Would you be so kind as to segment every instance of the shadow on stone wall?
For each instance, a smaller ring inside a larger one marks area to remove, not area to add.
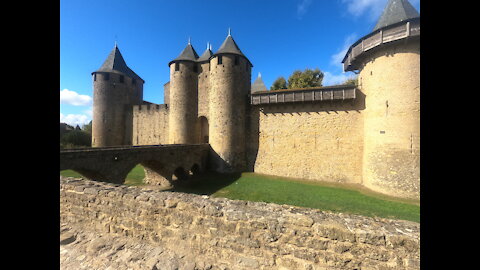
[[[259,145],[259,107],[249,106],[247,111],[246,124],[246,160],[247,172],[253,172],[258,153]]]

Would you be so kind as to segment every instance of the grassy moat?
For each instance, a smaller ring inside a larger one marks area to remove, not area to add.
[[[225,174],[208,173],[197,178],[188,185],[169,189],[169,191],[184,192],[232,199],[254,201],[267,202],[305,207],[336,212],[355,214],[413,221],[420,222],[420,206],[418,201],[404,200],[375,193],[359,186],[308,181],[263,175],[255,173]],[[125,185],[143,185],[144,172],[142,166],[138,165],[130,172],[125,181]],[[60,172],[61,176],[82,177],[77,172],[68,170]]]

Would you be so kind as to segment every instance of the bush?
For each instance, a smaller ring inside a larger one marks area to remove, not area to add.
[[[91,136],[89,133],[79,130],[73,130],[63,135],[60,139],[60,144],[64,146],[65,148],[69,148],[79,146],[79,147],[83,146],[90,147],[91,145]]]

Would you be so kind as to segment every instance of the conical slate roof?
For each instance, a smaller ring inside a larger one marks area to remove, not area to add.
[[[389,0],[383,12],[373,30],[374,31],[387,26],[403,21],[414,18],[420,17],[418,11],[410,4],[408,0]]]
[[[266,91],[267,89],[261,77],[261,75],[259,72],[258,76],[254,82],[251,87],[251,91],[252,93],[260,91]]]
[[[191,61],[196,62],[199,57],[198,55],[191,44],[189,42],[183,51],[182,51],[178,57],[171,61],[168,64],[170,67],[171,63],[178,61]]]
[[[210,48],[210,47],[207,46],[207,48],[204,52],[197,60],[197,62],[202,62],[209,61],[210,58],[213,54]]]
[[[115,44],[115,46],[108,56],[107,58],[102,65],[96,72],[107,72],[118,71],[125,74],[126,76],[144,81],[142,78],[141,78],[127,66],[125,61],[123,57],[118,48],[117,44]]]
[[[227,37],[219,48],[214,54],[214,55],[223,54],[234,54],[242,56],[249,61],[251,66],[253,66],[246,56],[242,53],[238,46],[231,35],[228,35]]]

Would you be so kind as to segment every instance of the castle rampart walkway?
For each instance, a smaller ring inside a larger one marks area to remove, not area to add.
[[[315,87],[299,89],[291,89],[267,91],[259,91],[251,94],[250,99],[250,105],[262,105],[273,104],[292,103],[317,102],[339,100],[354,100],[356,97],[356,86],[352,85],[340,85],[336,86],[320,87]]]
[[[204,171],[206,166],[208,153],[210,148],[210,144],[196,144],[194,145],[162,145],[140,146],[127,146],[60,150],[60,171],[69,169],[77,172],[89,179],[99,181],[115,183],[123,183],[127,175],[136,165],[140,164],[146,168],[147,173],[146,177],[156,177],[160,176],[171,182],[174,174],[180,178],[191,170],[200,171]]]

